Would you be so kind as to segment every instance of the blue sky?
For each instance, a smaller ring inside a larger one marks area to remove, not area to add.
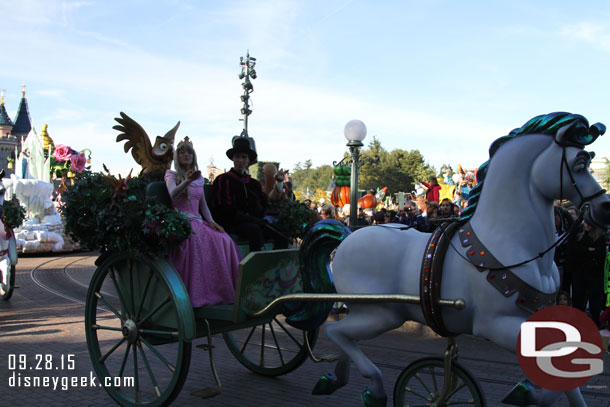
[[[375,135],[386,149],[419,149],[429,163],[439,168],[442,163],[475,167],[487,159],[489,143],[536,115],[557,110],[583,114],[589,121],[610,124],[610,2],[530,1],[233,1],[143,0],[101,1],[0,0],[0,88],[6,89],[5,102],[13,119],[21,96],[21,83],[25,81],[31,116],[38,132],[45,122],[55,142],[93,150],[93,169],[99,170],[103,162],[115,173],[139,168],[115,141],[114,119],[122,110],[141,124],[152,138],[163,134],[180,119],[179,139],[188,135],[194,142],[201,166],[208,165],[211,155],[219,168],[229,168],[231,163],[225,156],[232,136],[241,133],[239,58],[249,50],[257,61],[249,129],[256,141],[260,160],[276,160],[289,169],[310,158],[316,166],[339,160],[346,150],[342,127],[351,119],[361,119],[368,127],[367,143]],[[610,133],[591,146],[601,156],[610,156]]]

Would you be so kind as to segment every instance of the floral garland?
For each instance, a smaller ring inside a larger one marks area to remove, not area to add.
[[[76,241],[89,248],[99,250],[103,253],[109,253],[126,251],[136,254],[151,256],[165,255],[169,250],[177,247],[191,235],[190,221],[179,212],[145,196],[145,190],[149,180],[138,178],[117,179],[109,175],[85,172],[82,178],[78,180],[63,193],[60,211],[65,220],[65,230]]]

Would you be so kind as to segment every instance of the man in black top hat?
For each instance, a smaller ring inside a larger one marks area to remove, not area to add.
[[[233,143],[233,147],[226,151],[228,158],[232,160],[234,164],[230,171],[220,175],[214,180],[211,197],[211,207],[214,219],[228,231],[248,240],[251,251],[261,250],[265,237],[273,238],[275,248],[286,248],[288,244],[283,228],[267,224],[263,219],[265,209],[267,205],[267,197],[264,193],[261,184],[247,173],[250,163],[256,162],[257,154],[251,147],[248,137],[236,137]]]

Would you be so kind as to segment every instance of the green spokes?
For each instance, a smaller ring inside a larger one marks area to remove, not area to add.
[[[127,339],[123,338],[119,341],[119,342],[112,347],[105,355],[101,356],[98,360],[99,363],[102,363]]]
[[[147,371],[152,384],[158,397],[161,395],[161,392],[149,363],[148,359],[146,356],[143,348],[141,342],[138,342],[137,347],[140,350],[141,356]]]
[[[148,314],[141,320],[139,321],[141,325],[142,324],[145,322],[152,316],[161,309],[164,305],[168,304],[171,300],[170,296],[166,296],[164,300]]]
[[[142,343],[143,343],[158,357],[161,361],[171,372],[175,372],[175,366],[168,362],[166,358],[151,345],[148,341],[141,337],[140,339]]]
[[[125,318],[121,315],[118,312],[103,296],[100,292],[95,292],[94,294],[98,299],[102,301],[107,308],[109,310],[118,318],[122,321],[120,322],[125,322]]]
[[[272,324],[270,323],[269,325],[270,329],[275,345],[276,348],[278,352],[280,360],[282,364],[285,364],[285,361],[281,350],[281,346],[279,345],[277,337],[273,328]]]

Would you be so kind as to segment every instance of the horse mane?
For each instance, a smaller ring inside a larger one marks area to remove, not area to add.
[[[581,132],[589,129],[589,124],[586,118],[580,115],[563,112],[554,112],[532,118],[521,127],[513,130],[507,135],[496,139],[491,145],[489,149],[490,158],[479,167],[476,173],[476,178],[477,184],[471,191],[469,197],[467,206],[462,213],[459,221],[463,223],[471,218],[476,210],[479,198],[484,185],[485,176],[492,158],[501,146],[508,141],[520,136],[532,134],[541,134],[554,136],[559,129],[569,124],[576,123],[568,131],[571,133]],[[603,125],[596,123],[593,127],[598,127]]]

